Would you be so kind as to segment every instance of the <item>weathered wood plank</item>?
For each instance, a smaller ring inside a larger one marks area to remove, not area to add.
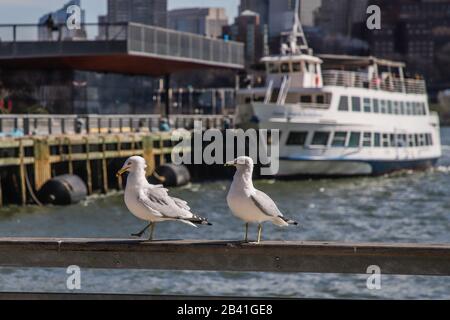
[[[192,296],[170,295],[156,295],[134,294],[113,294],[91,293],[35,293],[13,292],[8,292],[4,293],[0,292],[0,300],[51,300],[118,300],[144,300],[148,301],[157,300],[157,301],[172,300],[188,301],[193,300],[208,300],[212,301],[217,300],[233,301],[237,300],[241,301],[250,300],[264,300],[270,298],[253,297],[212,296]],[[275,299],[277,300],[289,300],[283,297],[283,299]],[[269,300],[273,300],[276,298],[271,298]]]
[[[7,267],[66,267],[74,264],[83,268],[181,270],[273,272],[365,274],[369,266],[376,265],[380,267],[383,274],[445,276],[450,276],[450,245],[414,244],[384,244],[305,242],[265,242],[259,245],[236,242],[216,241],[168,241],[146,242],[134,240],[88,239],[6,239],[0,239],[0,266]]]
[[[0,167],[7,166],[18,166],[22,163],[21,162],[20,158],[0,158]],[[34,158],[30,157],[24,157],[23,160],[23,164],[27,165],[32,164],[34,164]]]

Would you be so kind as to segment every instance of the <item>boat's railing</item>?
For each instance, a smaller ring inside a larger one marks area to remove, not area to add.
[[[330,108],[330,104],[326,104],[312,103],[299,103],[299,106],[305,109],[328,109]]]
[[[336,70],[325,70],[323,73],[323,80],[324,86],[333,86],[346,87],[363,88],[375,90],[413,94],[426,94],[426,85],[424,80],[408,79],[400,79],[389,75],[378,78],[369,79],[368,73]]]

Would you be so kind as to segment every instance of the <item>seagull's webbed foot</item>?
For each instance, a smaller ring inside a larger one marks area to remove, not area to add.
[[[130,235],[133,237],[136,237],[141,238],[146,231],[154,224],[150,223],[143,229],[143,230],[138,233]]]

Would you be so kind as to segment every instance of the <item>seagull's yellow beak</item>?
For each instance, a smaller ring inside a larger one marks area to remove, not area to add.
[[[121,176],[130,169],[130,166],[125,166],[127,167],[124,167],[120,170],[117,172],[116,176],[117,178]]]
[[[234,160],[232,161],[230,161],[224,164],[225,167],[234,167],[236,164]]]

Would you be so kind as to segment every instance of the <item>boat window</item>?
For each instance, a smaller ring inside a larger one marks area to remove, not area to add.
[[[426,103],[422,103],[423,109],[423,114],[426,115],[427,115],[428,111],[428,107]]]
[[[371,99],[367,98],[364,98],[364,112],[368,113],[372,112]]]
[[[338,110],[341,111],[349,111],[349,100],[347,96],[341,96],[339,104],[339,106]]]
[[[310,95],[302,95],[300,98],[300,102],[303,103],[312,103],[312,96]]]
[[[392,147],[396,146],[396,135],[394,134],[390,134],[390,146]]]
[[[351,132],[350,137],[349,143],[349,147],[354,148],[358,148],[360,147],[361,133],[357,132]]]
[[[421,104],[422,115],[426,115],[427,113],[427,109],[425,103],[421,103],[420,106]]]
[[[403,102],[399,102],[399,114],[403,115],[406,114],[405,111],[405,103]]]
[[[373,99],[373,112],[375,113],[379,113],[379,100],[377,99]]]
[[[427,146],[431,146],[433,145],[433,141],[432,136],[431,134],[426,134],[426,144]]]
[[[374,136],[374,147],[381,147],[381,134],[379,133],[375,133]]]
[[[394,144],[398,147],[405,147],[407,146],[406,139],[406,135],[402,134],[398,134],[397,136],[396,134],[396,144]]]
[[[400,104],[396,101],[394,102],[393,103],[393,114],[398,115],[400,114],[399,105]]]
[[[335,132],[334,137],[332,142],[332,146],[335,147],[345,147],[346,143],[347,136],[347,132]]]
[[[325,104],[325,97],[322,95],[317,95],[316,98],[316,103],[319,104]]]
[[[268,69],[269,67],[269,73],[275,74],[273,73],[279,73],[279,64],[270,63]]]
[[[381,100],[380,102],[381,108],[381,112],[382,114],[386,114],[387,111],[386,106],[386,102],[385,100]]]
[[[290,68],[289,63],[282,63],[281,66],[281,72],[284,73],[288,73],[290,72]]]
[[[416,107],[415,105],[416,113],[418,115],[422,115],[422,111],[421,108],[420,103],[415,103]]]
[[[286,145],[291,146],[303,146],[305,145],[308,134],[308,132],[291,132],[289,135]]]
[[[426,145],[426,141],[425,134],[420,134],[419,137],[419,144],[420,146],[424,146]]]
[[[257,102],[262,102],[266,99],[265,98],[264,96],[256,96],[255,94],[254,99],[254,101]]]
[[[300,62],[295,62],[292,64],[293,72],[300,72],[302,71],[301,64]]]
[[[407,115],[411,115],[412,113],[411,107],[411,103],[410,102],[406,102],[406,113]]]
[[[383,134],[383,147],[388,147],[390,146],[389,139],[389,135],[387,134]]]
[[[388,114],[392,114],[393,112],[393,110],[392,101],[388,100],[390,101],[387,101],[388,109],[387,107],[387,112]]]
[[[399,146],[406,147],[408,146],[407,140],[407,136],[406,134],[402,134],[401,136],[400,134],[400,139],[401,145]]]
[[[416,147],[420,146],[419,135],[417,134],[414,135],[415,141],[415,146],[418,146]]]
[[[372,147],[372,133],[366,133],[368,132],[364,133],[363,138],[363,147]]]
[[[411,114],[413,115],[417,115],[417,113],[416,106],[414,102],[412,102],[411,105]]]
[[[420,104],[418,103],[414,103],[414,114],[417,115],[421,115]]]
[[[360,97],[352,97],[352,111],[355,112],[361,112],[361,101]]]
[[[312,140],[311,145],[316,146],[327,146],[330,135],[330,133],[328,132],[315,132]]]
[[[413,134],[409,134],[411,135],[408,135],[408,146],[410,147],[414,147],[415,145],[414,135]]]

